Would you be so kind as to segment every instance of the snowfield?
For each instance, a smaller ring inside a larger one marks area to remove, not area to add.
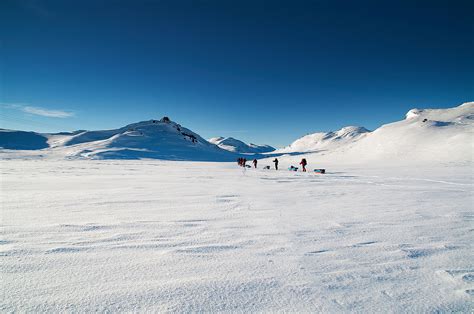
[[[222,138],[209,141],[167,118],[138,122],[115,130],[65,132],[48,134],[0,129],[2,236],[0,240],[2,297],[1,312],[257,312],[453,312],[474,312],[474,223],[474,101],[448,109],[412,109],[403,120],[386,124],[372,131],[354,125],[334,132],[318,132],[302,137],[283,149],[258,155],[245,155],[248,159],[259,158],[258,169],[240,168],[233,161],[243,152],[267,147],[246,144],[236,139]],[[308,159],[308,169],[325,168],[328,174],[289,172],[286,167],[298,165],[302,157]],[[278,157],[280,170],[262,170]]]
[[[315,164],[315,159],[308,159],[310,167],[328,168],[326,175],[260,169],[271,161],[261,160],[258,169],[243,170],[233,163],[182,162],[151,160],[84,160],[2,159],[1,166],[2,235],[0,243],[1,255],[2,292],[0,310],[4,312],[88,312],[143,311],[214,312],[224,311],[359,312],[472,312],[474,291],[473,220],[473,160],[462,163],[440,163],[388,167],[381,163],[367,165]],[[281,169],[298,162],[299,156],[282,160]]]

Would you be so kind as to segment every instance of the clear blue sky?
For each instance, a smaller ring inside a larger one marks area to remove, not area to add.
[[[333,0],[295,1],[222,1],[84,0],[80,1],[4,0],[0,2],[1,72],[1,128],[48,131],[116,128],[132,122],[167,116],[205,137],[231,136],[252,142],[282,146],[307,133],[334,130],[347,125],[360,125],[373,129],[384,123],[402,119],[407,110],[414,107],[450,107],[474,99],[474,1],[355,1]]]

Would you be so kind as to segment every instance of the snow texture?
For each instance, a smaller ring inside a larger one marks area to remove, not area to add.
[[[472,166],[400,167],[371,166],[349,167],[330,166],[327,175],[268,170],[256,169],[243,170],[232,163],[210,163],[145,160],[63,160],[14,159],[2,161],[2,237],[0,244],[2,283],[1,312],[152,312],[161,311],[184,312],[256,312],[469,312],[473,310],[474,272],[472,243],[473,223],[473,185]]]

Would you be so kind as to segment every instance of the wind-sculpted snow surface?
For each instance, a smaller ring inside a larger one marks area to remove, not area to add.
[[[474,265],[472,256],[473,190],[472,165],[421,167],[329,166],[327,175],[267,170],[242,169],[233,164],[160,161],[92,160],[57,161],[25,160],[2,160],[2,238],[0,242],[2,283],[1,312],[229,312],[403,312],[471,312],[473,307]]]

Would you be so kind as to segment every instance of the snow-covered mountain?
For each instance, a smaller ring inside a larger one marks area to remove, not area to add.
[[[371,132],[363,128],[353,127],[344,128],[336,132],[310,134],[299,139],[283,149],[276,151],[278,153],[307,152],[308,161],[317,161],[319,165],[323,163],[354,163],[378,161],[386,163],[399,162],[472,162],[474,154],[474,102],[468,102],[457,107],[446,109],[413,109],[408,112],[405,119],[397,122],[386,124]],[[291,161],[295,157],[287,156],[283,160]]]
[[[31,132],[0,130],[0,147],[7,149],[43,149],[54,155],[63,155],[69,158],[80,157],[98,159],[127,159],[148,158],[178,160],[228,161],[235,159],[235,155],[230,152],[210,143],[197,134],[166,118],[159,120],[152,120],[135,123],[118,129],[94,131],[78,131],[70,133],[42,134]]]
[[[268,145],[259,145],[251,143],[249,144],[244,143],[244,142],[231,137],[216,137],[208,140],[211,143],[215,144],[221,148],[231,152],[242,153],[264,153],[271,152],[275,150],[275,148]]]

